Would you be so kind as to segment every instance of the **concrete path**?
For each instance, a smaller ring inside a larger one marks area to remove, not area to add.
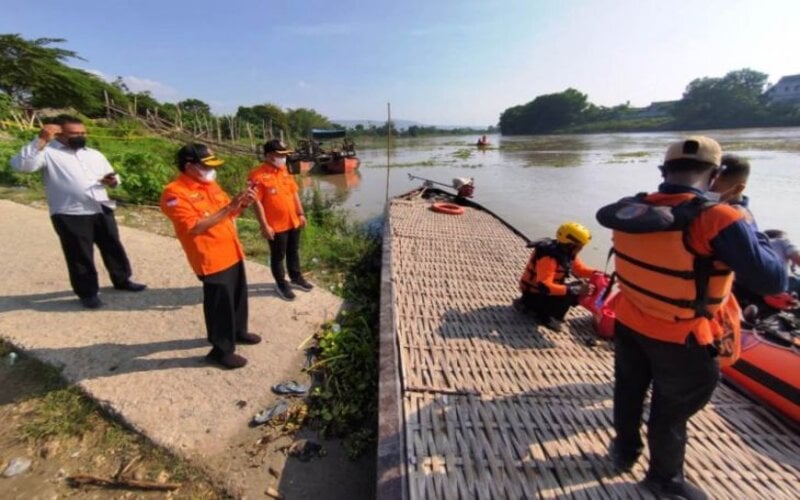
[[[336,316],[342,300],[317,287],[310,294],[299,291],[297,300],[288,303],[275,296],[271,274],[266,266],[247,262],[250,297],[250,330],[265,337],[261,345],[240,347],[237,351],[249,359],[247,367],[233,371],[222,370],[202,362],[210,347],[205,340],[200,283],[192,273],[177,240],[121,226],[121,237],[131,260],[135,280],[148,284],[148,290],[142,293],[114,291],[99,257],[96,253],[101,282],[101,298],[107,306],[95,311],[83,309],[70,290],[63,256],[47,212],[0,199],[0,260],[3,270],[0,291],[0,335],[38,359],[63,368],[65,379],[78,384],[92,397],[131,426],[157,443],[225,476],[230,449],[253,437],[245,434],[250,417],[275,398],[269,389],[272,384],[298,375],[303,356],[298,346],[316,331],[320,323]],[[246,472],[225,480],[242,493],[252,492]]]

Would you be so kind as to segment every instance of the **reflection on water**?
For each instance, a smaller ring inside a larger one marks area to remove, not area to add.
[[[337,203],[344,203],[361,183],[361,174],[359,170],[355,170],[341,174],[308,175],[298,176],[302,189],[316,187],[326,192],[334,198]]]
[[[564,220],[578,220],[593,230],[594,239],[585,253],[590,264],[602,266],[610,243],[610,233],[595,222],[594,213],[603,204],[636,192],[654,190],[661,179],[657,169],[668,143],[681,138],[683,133],[647,133],[509,137],[489,136],[492,147],[479,149],[475,145],[478,136],[419,138],[402,142],[388,155],[391,162],[389,196],[396,196],[419,186],[421,182],[408,180],[408,173],[449,184],[456,177],[475,177],[475,200],[491,209],[532,238],[551,235]],[[800,219],[794,214],[800,194],[798,155],[800,151],[800,128],[705,131],[720,142],[724,149],[750,158],[753,169],[747,191],[760,228],[784,228],[795,242],[800,242]],[[360,150],[361,166],[357,179],[346,179],[344,175],[314,177],[312,181],[341,200],[343,206],[364,220],[382,214],[385,202],[387,153],[385,149]]]

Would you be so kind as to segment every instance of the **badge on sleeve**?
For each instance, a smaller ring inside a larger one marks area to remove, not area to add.
[[[166,206],[171,208],[177,206],[179,201],[177,197],[171,197],[166,199],[165,204]]]

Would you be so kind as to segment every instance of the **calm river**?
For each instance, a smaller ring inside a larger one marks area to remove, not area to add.
[[[477,136],[447,137],[402,140],[390,153],[389,197],[401,194],[421,185],[421,181],[408,179],[409,174],[451,184],[453,177],[473,177],[475,181],[475,200],[504,218],[531,238],[551,236],[562,221],[575,220],[587,225],[593,231],[593,241],[583,254],[589,263],[598,266],[603,264],[610,242],[610,232],[596,224],[594,213],[603,204],[637,192],[654,190],[660,181],[659,166],[668,143],[681,138],[684,133],[626,133],[618,134],[501,137],[489,136],[492,147],[484,151],[473,146]],[[800,244],[800,203],[800,128],[752,129],[702,132],[720,141],[725,152],[734,152],[751,159],[752,172],[746,193],[750,196],[752,209],[761,229],[779,228],[787,231],[793,241]],[[306,186],[316,184],[340,198],[343,206],[359,218],[367,219],[381,214],[385,205],[387,150],[373,149],[360,151],[361,170],[353,174],[306,178]]]

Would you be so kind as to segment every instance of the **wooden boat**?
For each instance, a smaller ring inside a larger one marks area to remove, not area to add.
[[[360,160],[356,157],[355,145],[352,140],[347,137],[345,130],[336,129],[332,130],[324,129],[312,129],[312,133],[309,142],[312,153],[312,157],[318,166],[325,172],[331,174],[340,174],[354,171],[360,167]],[[331,145],[326,147],[323,141],[329,141]]]
[[[769,328],[770,322],[778,321],[775,315],[757,322],[749,328],[742,331],[742,352],[740,358],[734,365],[721,369],[725,379],[751,396],[782,414],[797,424],[800,424],[800,331],[788,331],[777,334],[773,328]]]
[[[289,157],[287,160],[288,169],[290,174],[299,175],[308,174],[313,168],[315,164],[314,161],[307,159],[295,158]]]
[[[355,156],[335,155],[327,159],[321,158],[317,160],[324,171],[330,174],[342,174],[352,172],[359,168],[360,164],[360,160]]]

